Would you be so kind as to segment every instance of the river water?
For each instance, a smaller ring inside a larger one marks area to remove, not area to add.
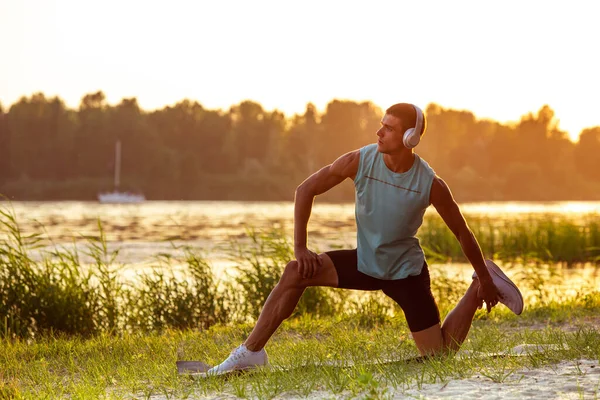
[[[178,246],[189,246],[209,260],[218,276],[233,265],[230,255],[231,242],[247,243],[247,229],[267,230],[279,227],[291,240],[293,228],[293,202],[171,201],[150,201],[139,204],[110,205],[93,202],[26,202],[0,203],[0,208],[14,212],[22,234],[43,233],[47,240],[45,247],[35,252],[35,257],[43,257],[44,252],[59,247],[76,248],[80,251],[86,247],[86,236],[99,236],[99,221],[105,233],[109,251],[119,249],[118,262],[127,266],[130,271],[136,271],[148,266],[157,254],[181,255],[182,251]],[[315,250],[324,251],[336,248],[349,248],[355,246],[356,238],[354,216],[354,205],[350,203],[338,204],[315,202],[309,226],[309,243]],[[544,203],[504,202],[462,204],[461,208],[467,219],[473,215],[484,215],[493,218],[513,218],[528,217],[532,214],[559,214],[576,218],[589,213],[600,214],[600,202],[556,202]],[[571,287],[581,280],[600,291],[600,283],[596,269],[589,266],[587,270],[579,269]],[[462,265],[445,265],[452,271],[466,277],[470,274],[470,267]],[[431,206],[426,213],[436,213]],[[87,262],[82,254],[82,262]]]

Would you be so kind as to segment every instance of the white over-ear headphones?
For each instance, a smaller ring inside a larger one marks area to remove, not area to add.
[[[422,110],[417,106],[413,104],[413,106],[416,112],[416,122],[415,127],[406,130],[403,136],[403,143],[406,148],[411,149],[415,147],[419,144],[421,136],[421,131],[423,127],[424,120]]]

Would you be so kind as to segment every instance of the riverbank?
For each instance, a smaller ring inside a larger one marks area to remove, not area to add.
[[[445,397],[476,398],[593,398],[599,394],[600,320],[597,316],[600,309],[600,293],[588,295],[578,303],[555,303],[528,307],[520,317],[514,316],[503,306],[498,306],[489,314],[479,310],[470,333],[458,356],[435,358],[419,363],[402,361],[418,355],[402,315],[386,318],[374,317],[367,312],[342,318],[318,318],[306,316],[286,321],[267,346],[272,365],[288,367],[289,372],[273,368],[226,378],[196,379],[178,375],[175,366],[176,360],[201,360],[213,364],[225,358],[229,351],[242,342],[251,329],[251,324],[219,325],[200,331],[169,330],[159,334],[132,333],[117,335],[102,334],[91,338],[46,336],[27,340],[2,340],[0,348],[0,395],[4,398],[116,398],[120,399],[225,398],[312,398],[316,399],[347,398],[441,398]],[[342,359],[353,364],[346,367],[298,367],[307,364],[329,362]],[[521,348],[521,355],[487,356]]]

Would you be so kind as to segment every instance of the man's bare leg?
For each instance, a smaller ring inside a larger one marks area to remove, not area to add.
[[[418,349],[422,355],[432,355],[446,350],[457,351],[466,338],[471,326],[475,312],[482,304],[482,300],[478,297],[479,281],[474,279],[464,295],[457,305],[446,317],[441,327],[439,324],[421,331],[412,333],[414,339]]]
[[[479,280],[474,279],[463,297],[456,306],[446,317],[441,328],[444,340],[444,348],[457,351],[466,338],[470,329],[475,314],[478,308],[482,307],[483,301],[478,295],[479,285]]]
[[[305,279],[300,276],[298,272],[298,265],[296,261],[292,261],[287,264],[280,280],[268,297],[266,301],[256,324],[251,333],[244,343],[247,348],[252,351],[257,351],[261,350],[283,321],[291,316],[305,289],[311,286],[319,286],[338,287],[338,279],[337,272],[330,257],[324,253],[319,255],[323,263],[314,277],[309,279]]]

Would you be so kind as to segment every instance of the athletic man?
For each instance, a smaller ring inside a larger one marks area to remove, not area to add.
[[[268,360],[264,346],[282,322],[291,315],[305,289],[310,286],[324,286],[362,290],[381,290],[399,304],[403,311],[417,347],[422,355],[431,355],[444,351],[458,349],[468,334],[475,312],[485,301],[488,312],[500,301],[518,315],[523,310],[523,299],[518,289],[494,263],[484,258],[478,243],[464,218],[447,185],[413,149],[419,142],[426,129],[426,119],[419,107],[406,103],[399,103],[387,109],[377,133],[378,142],[343,155],[305,180],[296,190],[294,218],[294,251],[296,259],[287,264],[280,280],[269,296],[253,330],[245,342],[222,363],[209,370],[208,374],[222,374],[235,369],[245,369],[267,364]],[[416,235],[426,209],[431,203],[459,241],[464,253],[474,268],[473,281],[464,296],[441,324],[437,305],[431,293],[428,266]],[[307,226],[314,198],[339,184],[347,178],[354,180],[356,196],[357,249],[332,251],[318,255],[307,248]]]

